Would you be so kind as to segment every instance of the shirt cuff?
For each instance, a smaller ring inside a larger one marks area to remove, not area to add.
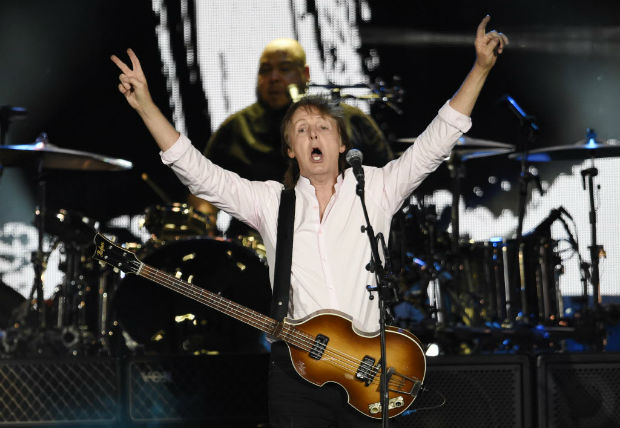
[[[175,143],[169,148],[165,152],[161,151],[159,152],[162,162],[166,165],[172,164],[182,157],[182,156],[191,144],[190,140],[188,138],[181,134]]]
[[[451,125],[458,129],[463,133],[465,133],[471,128],[472,124],[471,117],[465,115],[457,111],[449,105],[449,99],[440,109],[438,113],[439,117],[446,122]]]

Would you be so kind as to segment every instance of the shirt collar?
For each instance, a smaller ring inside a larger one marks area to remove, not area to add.
[[[314,187],[311,183],[309,179],[305,177],[300,175],[297,182],[295,187],[301,191],[310,191],[308,190],[314,191]],[[338,193],[343,181],[343,173],[338,173],[337,180],[335,184],[335,193]]]

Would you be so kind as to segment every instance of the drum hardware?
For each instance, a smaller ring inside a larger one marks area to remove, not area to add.
[[[473,138],[463,135],[457,141],[447,161],[452,183],[452,205],[451,209],[452,245],[452,251],[457,252],[460,238],[459,223],[459,208],[461,193],[461,181],[464,176],[464,167],[463,162],[473,159],[511,153],[515,150],[514,145],[488,140]],[[394,152],[402,152],[409,146],[415,143],[416,138],[398,138],[395,143],[400,144],[401,150],[396,150],[398,146],[394,146]]]
[[[606,256],[603,246],[598,244],[597,240],[596,219],[596,210],[594,200],[594,179],[598,174],[598,170],[594,165],[594,158],[620,157],[620,141],[616,139],[609,139],[605,142],[598,140],[594,129],[588,128],[586,132],[586,138],[570,145],[546,147],[531,151],[527,155],[509,156],[519,160],[524,159],[533,162],[547,162],[557,160],[581,160],[590,159],[592,166],[581,171],[583,190],[588,190],[590,212],[589,217],[591,236],[591,242],[588,248],[590,253],[590,265],[581,261],[580,266],[583,272],[583,277],[587,278],[584,284],[584,298],[588,301],[587,284],[588,279],[593,286],[593,300],[592,305],[595,310],[600,310],[601,301],[599,263],[600,258]]]
[[[463,162],[467,160],[509,153],[515,150],[513,145],[461,136],[458,140],[448,160],[448,167],[452,181],[452,204],[451,208],[452,246],[453,253],[458,250],[460,235],[459,224],[460,226],[459,214],[459,210],[461,194],[461,181],[464,176]]]
[[[534,181],[537,185],[540,195],[543,196],[543,190],[538,177],[528,166],[528,156],[529,146],[533,144],[538,134],[539,130],[535,117],[527,114],[518,104],[514,98],[507,94],[499,99],[515,116],[519,121],[521,131],[518,135],[518,148],[520,155],[520,168],[519,183],[518,206],[518,221],[516,235],[516,246],[518,250],[519,269],[513,273],[515,279],[515,283],[518,283],[521,297],[521,309],[524,314],[528,314],[530,310],[528,304],[525,275],[523,247],[522,243],[523,237],[523,224],[525,216],[526,204],[529,187],[530,182]],[[523,319],[527,322],[528,316]]]
[[[165,204],[170,204],[172,201],[166,193],[151,179],[150,178],[147,173],[142,173],[141,175],[141,179],[156,193]]]
[[[402,110],[399,106],[403,101],[405,91],[401,83],[401,78],[398,76],[394,76],[391,88],[380,78],[375,79],[374,83],[365,83],[342,85],[309,83],[308,88],[319,88],[328,89],[332,99],[339,102],[348,99],[367,101],[374,103],[380,103],[391,109],[399,115],[403,114]],[[308,92],[304,88],[289,88],[289,92],[292,98],[301,99]],[[343,95],[342,89],[351,89],[355,90],[364,89],[369,91],[369,93],[356,95],[348,93]],[[302,94],[297,93],[299,89],[304,89]]]
[[[134,275],[117,275],[110,273],[113,283],[107,297],[109,306],[107,326],[117,323],[119,332],[116,338],[123,340],[122,345],[131,353],[180,353],[189,354],[216,351],[253,351],[264,350],[261,338],[253,329],[208,309],[201,305],[162,287],[153,286],[149,281]],[[265,313],[269,311],[270,288],[267,268],[254,251],[235,242],[203,236],[192,236],[166,241],[151,240],[137,251],[138,256],[147,263],[169,272],[176,272],[177,276],[227,297],[232,297],[255,310]]]
[[[0,163],[4,166],[34,166],[36,170],[37,191],[36,196],[35,225],[38,232],[38,241],[37,250],[32,253],[32,260],[34,271],[34,282],[30,293],[32,302],[27,310],[35,314],[32,331],[25,325],[21,326],[21,335],[33,334],[41,349],[57,349],[59,343],[72,343],[72,341],[63,341],[60,331],[69,323],[67,318],[73,316],[72,326],[85,331],[86,320],[84,318],[86,285],[84,285],[81,268],[84,255],[83,250],[89,246],[96,227],[96,223],[78,213],[66,210],[48,213],[46,201],[46,174],[48,170],[113,171],[127,170],[133,167],[131,162],[121,159],[115,159],[91,153],[61,148],[50,143],[47,134],[41,133],[37,138],[35,143],[9,146],[0,146]],[[42,277],[51,251],[44,251],[44,237],[48,235],[52,236],[52,249],[62,243],[66,251],[65,280],[58,298],[58,310],[56,322],[48,323],[48,310],[44,301]],[[54,323],[55,331],[47,330]],[[50,348],[46,344],[47,337],[50,341]],[[31,318],[25,315],[24,320]]]
[[[193,207],[185,203],[174,202],[166,205],[156,205],[148,207],[145,212],[145,217],[143,226],[150,232],[155,240],[164,241],[178,239],[182,237],[193,236],[202,236],[212,234],[214,226],[209,219],[208,215],[197,210]]]

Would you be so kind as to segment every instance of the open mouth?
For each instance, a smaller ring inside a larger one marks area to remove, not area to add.
[[[311,153],[311,157],[313,161],[318,162],[322,160],[322,155],[323,157],[321,150],[317,148],[313,148],[312,152]]]

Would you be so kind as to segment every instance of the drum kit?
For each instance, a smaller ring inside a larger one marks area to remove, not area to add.
[[[258,351],[263,348],[262,339],[257,331],[161,287],[135,276],[128,276],[92,261],[93,237],[99,231],[135,252],[141,259],[150,264],[261,312],[268,312],[270,289],[264,253],[255,237],[241,237],[233,240],[214,237],[215,223],[213,217],[186,203],[170,202],[146,207],[142,226],[151,234],[147,243],[122,241],[132,233],[115,235],[118,231],[70,209],[47,210],[46,177],[50,170],[97,171],[113,173],[133,168],[132,162],[82,151],[65,149],[51,144],[44,133],[32,144],[0,146],[0,166],[30,168],[37,171],[37,190],[34,223],[38,233],[38,246],[31,259],[35,275],[29,298],[20,300],[17,307],[7,308],[7,320],[0,327],[3,331],[0,353],[24,356],[54,354],[92,355],[96,353],[115,354],[125,351],[137,353],[188,353]],[[58,266],[64,277],[51,298],[44,299],[43,280],[51,253],[57,249],[62,253]]]
[[[503,143],[461,137],[447,162],[452,198],[449,235],[446,222],[442,224],[428,198],[416,193],[402,209],[400,225],[394,224],[392,238],[405,258],[400,267],[401,295],[406,304],[410,304],[421,310],[403,312],[400,324],[420,333],[424,337],[423,331],[430,322],[434,330],[467,331],[471,337],[496,327],[496,331],[514,331],[515,327],[552,329],[565,324],[563,302],[559,287],[559,277],[564,272],[557,241],[551,238],[550,225],[557,220],[563,222],[566,230],[570,233],[563,218],[567,214],[562,208],[553,210],[541,224],[529,233],[518,232],[516,239],[493,238],[482,242],[464,241],[459,231],[458,207],[461,196],[461,181],[464,176],[462,166],[473,159],[500,156],[522,162],[583,161],[592,159],[592,167],[581,171],[585,191],[587,185],[590,201],[590,222],[591,230],[590,263],[581,262],[584,307],[592,302],[592,310],[599,310],[601,300],[599,283],[598,260],[603,249],[597,242],[593,179],[597,174],[593,159],[620,156],[620,144],[617,140],[597,141],[593,131],[588,129],[586,139],[570,145],[518,152],[514,146]],[[415,143],[415,138],[404,138],[396,141],[395,151]],[[588,297],[588,285],[592,285],[593,295]],[[536,180],[536,177],[523,177],[527,188],[527,180]],[[569,239],[576,245],[571,235]]]
[[[32,255],[34,282],[29,298],[17,309],[3,342],[5,352],[44,352],[46,346],[80,355],[95,352],[116,353],[123,349],[132,352],[194,353],[251,350],[260,349],[262,339],[254,330],[135,276],[126,276],[92,262],[92,239],[96,231],[106,232],[98,222],[75,211],[63,209],[51,212],[46,209],[46,170],[103,171],[111,173],[131,169],[131,162],[82,151],[64,149],[51,144],[43,133],[34,144],[0,146],[0,166],[5,167],[27,167],[37,171],[37,194],[34,220],[38,235],[38,248]],[[452,191],[451,234],[443,232],[433,206],[420,201],[406,205],[402,212],[405,219],[398,231],[406,260],[401,264],[400,299],[420,307],[424,317],[438,327],[455,326],[480,327],[492,323],[504,325],[548,323],[561,318],[564,311],[557,281],[563,267],[547,224],[515,239],[465,243],[460,240],[458,207],[465,164],[475,159],[507,154],[522,162],[584,159],[620,156],[620,145],[613,141],[601,143],[590,132],[587,139],[574,145],[547,148],[519,154],[513,145],[461,136],[447,162]],[[146,208],[143,226],[152,236],[146,243],[124,242],[110,230],[108,236],[135,252],[145,262],[197,284],[260,312],[268,312],[270,289],[264,253],[258,237],[248,236],[233,240],[214,237],[214,218],[189,204],[167,201]],[[598,257],[601,246],[597,244],[593,192],[596,167],[581,171],[590,193],[592,238],[589,277],[594,289],[594,304],[600,304]],[[64,259],[59,267],[65,275],[51,302],[44,300],[42,280],[51,250],[59,245],[64,249]],[[395,151],[415,143],[415,139],[404,138],[396,141]]]

